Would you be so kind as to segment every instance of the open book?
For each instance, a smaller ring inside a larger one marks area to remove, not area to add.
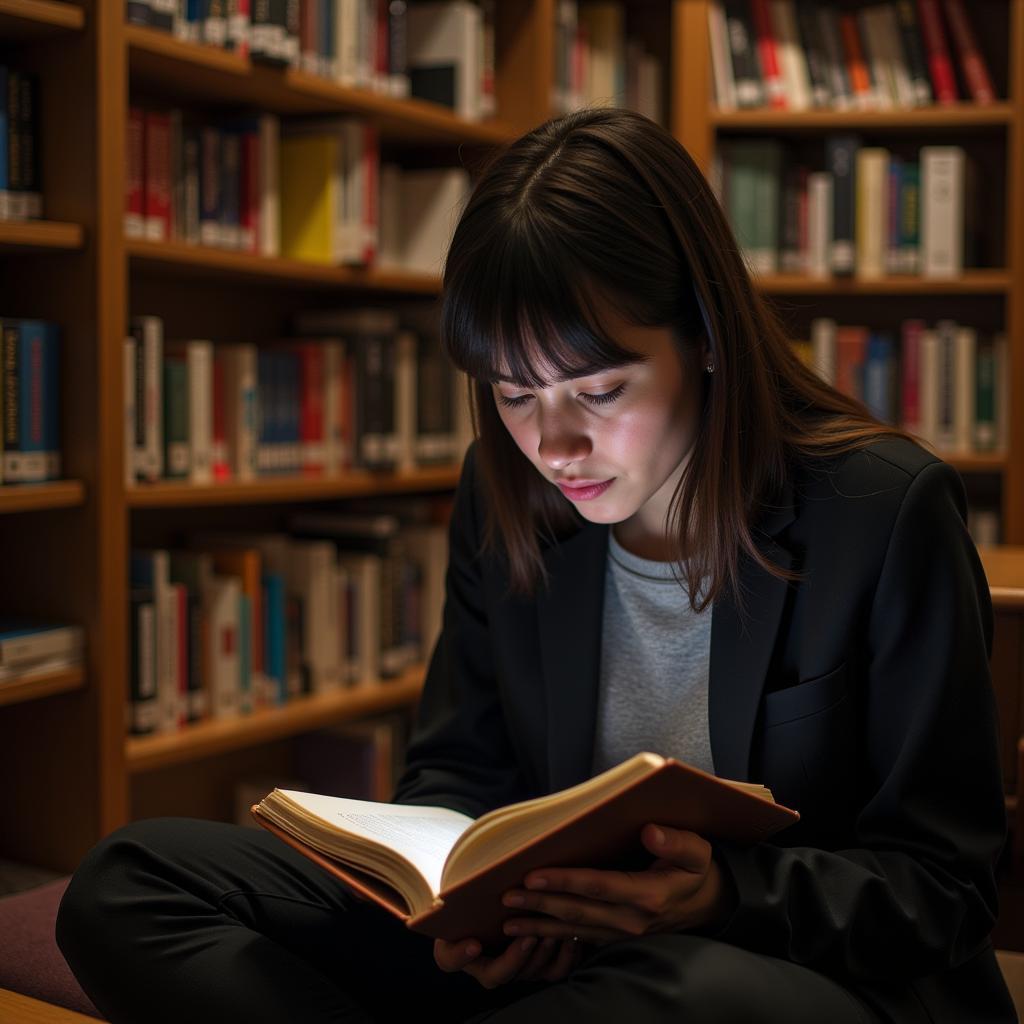
[[[259,823],[419,932],[454,941],[472,936],[488,942],[500,940],[503,920],[521,912],[501,905],[504,891],[522,885],[525,874],[538,867],[642,867],[653,861],[640,842],[640,832],[647,822],[694,831],[708,839],[751,841],[762,839],[797,820],[800,814],[773,801],[770,791],[760,785],[723,780],[681,762],[644,752],[572,788],[488,812],[476,820],[447,808],[371,802],[276,789],[250,809]]]

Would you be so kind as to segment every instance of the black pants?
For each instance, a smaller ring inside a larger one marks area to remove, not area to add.
[[[784,1022],[791,1024],[876,1024],[881,1018],[843,986],[802,966],[685,933],[653,935],[594,948],[564,982],[512,984],[488,991],[467,975],[442,973],[433,962],[432,940],[415,934],[375,906],[353,899],[342,885],[267,832],[193,819],[157,818],[131,824],[110,835],[89,853],[73,876],[58,912],[57,942],[80,983],[100,1011],[116,1024],[180,1024],[184,1021],[295,1024],[485,1020],[495,1024],[559,1022],[677,1024]]]

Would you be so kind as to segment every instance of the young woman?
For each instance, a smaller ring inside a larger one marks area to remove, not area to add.
[[[538,127],[502,152],[482,175],[454,233],[445,268],[442,331],[450,356],[471,375],[478,439],[467,454],[452,519],[444,628],[430,663],[417,729],[394,800],[451,807],[470,814],[572,785],[642,749],[678,757],[727,778],[761,781],[802,820],[764,843],[736,844],[649,824],[642,833],[651,866],[631,873],[573,867],[536,871],[505,899],[525,913],[509,922],[507,948],[483,950],[475,937],[438,944],[410,933],[268,834],[215,823],[170,818],[138,822],[115,832],[89,854],[71,881],[58,918],[58,942],[86,991],[110,1020],[383,1021],[407,1019],[622,1022],[1008,1022],[1016,1019],[988,937],[997,912],[994,866],[1006,833],[988,659],[993,621],[985,578],[965,527],[962,483],[952,469],[804,368],[754,286],[713,193],[681,146],[649,119],[607,108],[572,114]]]

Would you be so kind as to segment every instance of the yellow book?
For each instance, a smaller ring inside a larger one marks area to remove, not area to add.
[[[341,139],[337,135],[319,134],[283,138],[281,142],[280,164],[281,254],[286,257],[330,264],[339,263],[337,243],[342,212],[342,183],[341,164],[343,155]]]

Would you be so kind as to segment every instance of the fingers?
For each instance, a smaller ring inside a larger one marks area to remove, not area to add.
[[[711,844],[694,832],[650,824],[641,831],[641,839],[648,850],[679,868],[703,875],[707,870],[712,854]]]
[[[558,947],[558,952],[541,976],[544,981],[553,982],[561,980],[566,977],[582,958],[583,946],[582,942],[570,940],[562,940]]]
[[[527,936],[511,942],[504,952],[494,958],[481,955],[480,943],[475,940],[466,940],[456,943],[449,943],[435,939],[434,956],[440,969],[450,972],[462,970],[474,977],[483,987],[491,989],[516,979],[530,958],[532,952],[540,940],[534,936]]]
[[[517,981],[527,981],[546,977],[546,972],[560,952],[561,943],[553,938],[545,938],[538,941],[529,958],[517,976]]]

